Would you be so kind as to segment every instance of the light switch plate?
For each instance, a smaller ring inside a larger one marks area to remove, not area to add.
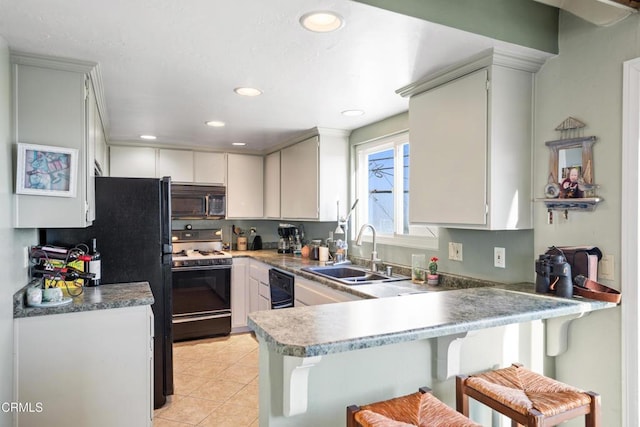
[[[462,247],[463,247],[462,243],[449,242],[449,258],[450,260],[461,261],[463,260],[462,251]]]
[[[494,247],[494,267],[501,268],[506,268],[506,258],[505,260],[506,253],[505,248],[499,247]]]

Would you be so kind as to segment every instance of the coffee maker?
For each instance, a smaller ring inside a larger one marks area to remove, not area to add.
[[[300,239],[299,238],[299,232],[298,227],[291,224],[279,224],[278,231],[278,235],[280,236],[278,244],[278,253],[291,253],[294,251],[296,244],[296,238]]]

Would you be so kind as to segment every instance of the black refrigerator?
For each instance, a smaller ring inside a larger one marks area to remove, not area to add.
[[[96,203],[96,219],[91,227],[79,229],[40,229],[40,243],[72,247],[78,243],[88,244],[94,236],[97,240],[97,249],[101,254],[102,284],[145,281],[149,282],[155,301],[152,307],[155,325],[154,352],[154,408],[158,408],[166,402],[166,396],[173,394],[172,326],[171,233],[171,214],[170,179],[96,177],[95,199]]]

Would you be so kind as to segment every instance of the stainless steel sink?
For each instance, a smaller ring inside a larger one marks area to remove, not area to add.
[[[310,267],[302,268],[302,270],[325,278],[334,280],[346,285],[357,285],[389,282],[407,280],[409,277],[395,275],[393,276],[388,276],[384,274],[358,268],[351,266],[318,266],[316,267]]]

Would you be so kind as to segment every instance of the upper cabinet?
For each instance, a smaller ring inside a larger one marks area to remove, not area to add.
[[[57,197],[27,194],[16,194],[15,226],[23,228],[68,227],[86,227],[92,224],[95,217],[94,177],[96,148],[105,137],[99,112],[104,110],[98,100],[103,99],[101,95],[101,83],[96,63],[41,56],[18,52],[11,52],[13,84],[13,97],[14,134],[13,138],[15,142],[66,148],[78,150],[76,177],[76,192],[74,197]]]
[[[497,230],[522,229],[532,228],[531,162],[533,83],[534,74],[544,62],[535,58],[518,58],[492,50],[463,64],[443,71],[397,91],[404,96],[410,96],[409,113],[411,152],[409,222],[432,224],[446,227]]]
[[[156,177],[156,155],[157,149],[149,147],[109,146],[110,164],[110,176],[119,177],[152,178]]]
[[[333,221],[337,220],[337,200],[344,206],[347,206],[348,168],[348,133],[343,131],[328,129],[314,129],[309,136],[281,150],[280,192],[281,215],[282,219]]]
[[[228,154],[227,159],[228,164],[227,167],[228,172],[227,177],[227,218],[263,218],[263,157],[254,155]]]
[[[156,168],[156,177],[160,178],[166,176],[170,176],[173,182],[193,182],[194,174],[194,156],[192,151],[186,150],[158,149],[158,158]]]
[[[280,218],[280,187],[281,183],[280,170],[280,165],[281,153],[278,151],[265,156],[264,161],[264,214],[265,218]]]
[[[198,183],[215,184],[224,185],[226,181],[226,154],[222,153],[204,152],[193,152],[194,182]]]
[[[112,145],[109,149],[110,157],[110,176],[127,177],[138,177],[161,178],[165,176],[170,176],[173,182],[225,185],[226,172],[226,154],[222,153],[190,151],[192,150],[161,149],[150,147],[124,146],[116,146]]]

